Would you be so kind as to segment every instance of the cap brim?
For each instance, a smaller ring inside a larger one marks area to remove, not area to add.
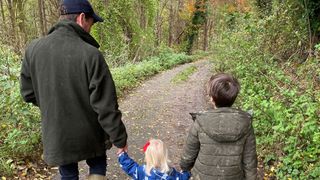
[[[103,22],[104,20],[100,17],[94,13],[92,17],[93,17],[95,23],[96,22]]]

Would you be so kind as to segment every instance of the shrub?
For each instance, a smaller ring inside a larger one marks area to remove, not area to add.
[[[0,130],[0,156],[1,154],[0,168],[10,175],[10,169],[12,166],[8,165],[7,161],[9,157],[15,160],[26,157],[35,158],[38,154],[33,152],[40,147],[40,129],[39,114],[38,110],[23,102],[23,101],[20,95],[19,87],[19,83],[20,61],[16,55],[6,47],[0,47],[0,72],[1,76],[0,83],[0,102]]]
[[[135,64],[129,63],[124,66],[111,69],[111,72],[116,85],[117,92],[121,97],[125,91],[134,87],[138,86],[140,82],[149,77],[159,72],[173,67],[179,64],[190,62],[193,58],[184,54],[178,54],[168,51],[166,51],[159,54],[159,56],[151,57],[141,62]]]

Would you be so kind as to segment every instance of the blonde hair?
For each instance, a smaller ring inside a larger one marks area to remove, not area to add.
[[[154,168],[161,171],[163,173],[165,173],[169,171],[170,169],[168,165],[169,160],[168,157],[168,151],[165,145],[161,140],[157,139],[152,139],[148,142],[150,142],[150,144],[147,149],[145,153],[146,168],[145,170],[148,175],[150,175],[150,172],[152,168]]]

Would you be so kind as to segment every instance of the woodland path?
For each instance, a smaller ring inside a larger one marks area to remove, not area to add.
[[[118,102],[123,115],[123,120],[127,128],[128,136],[129,155],[140,164],[143,163],[144,155],[141,150],[146,141],[150,138],[158,138],[164,141],[169,148],[169,156],[173,167],[179,168],[179,163],[180,157],[187,134],[192,121],[189,112],[203,111],[209,109],[205,92],[205,85],[211,74],[211,63],[207,60],[201,60],[191,63],[185,64],[159,74],[142,83],[139,87],[132,91]],[[117,162],[116,148],[113,148],[107,152],[108,159],[107,180],[123,180],[130,179],[127,175],[123,173]],[[171,81],[177,74],[190,66],[197,66],[197,71],[190,76],[187,81],[178,83],[172,83]],[[80,175],[80,179],[87,179],[88,169],[84,161],[79,163]],[[59,179],[59,175],[55,175],[51,178],[55,180]]]

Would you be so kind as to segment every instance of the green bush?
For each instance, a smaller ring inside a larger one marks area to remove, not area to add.
[[[153,51],[155,51],[155,37],[154,27],[158,1],[152,0],[145,1],[127,0],[121,0],[119,1],[108,1],[108,3],[101,1],[92,1],[92,3],[95,8],[104,19],[104,23],[98,23],[92,27],[91,34],[97,39],[101,46],[100,50],[104,52],[106,60],[112,67],[125,65],[127,62],[140,61],[149,56],[154,55]],[[142,24],[141,19],[142,15],[145,19],[145,23]],[[143,8],[143,12],[137,11],[139,7]]]
[[[149,77],[159,72],[173,67],[179,64],[190,62],[193,58],[182,53],[180,54],[176,54],[169,50],[162,52],[157,56],[148,58],[141,62],[135,64],[129,63],[124,66],[111,69],[112,76],[115,82],[118,95],[122,96],[125,91],[134,87],[138,86],[140,82]]]
[[[0,156],[2,157],[0,161],[0,170],[4,171],[5,175],[10,175],[14,171],[14,167],[7,163],[9,158],[17,161],[26,157],[34,159],[38,154],[33,151],[38,151],[40,142],[40,128],[39,113],[37,109],[23,102],[19,89],[20,59],[9,49],[5,47],[0,47],[0,72],[1,76],[0,81],[0,122]]]

